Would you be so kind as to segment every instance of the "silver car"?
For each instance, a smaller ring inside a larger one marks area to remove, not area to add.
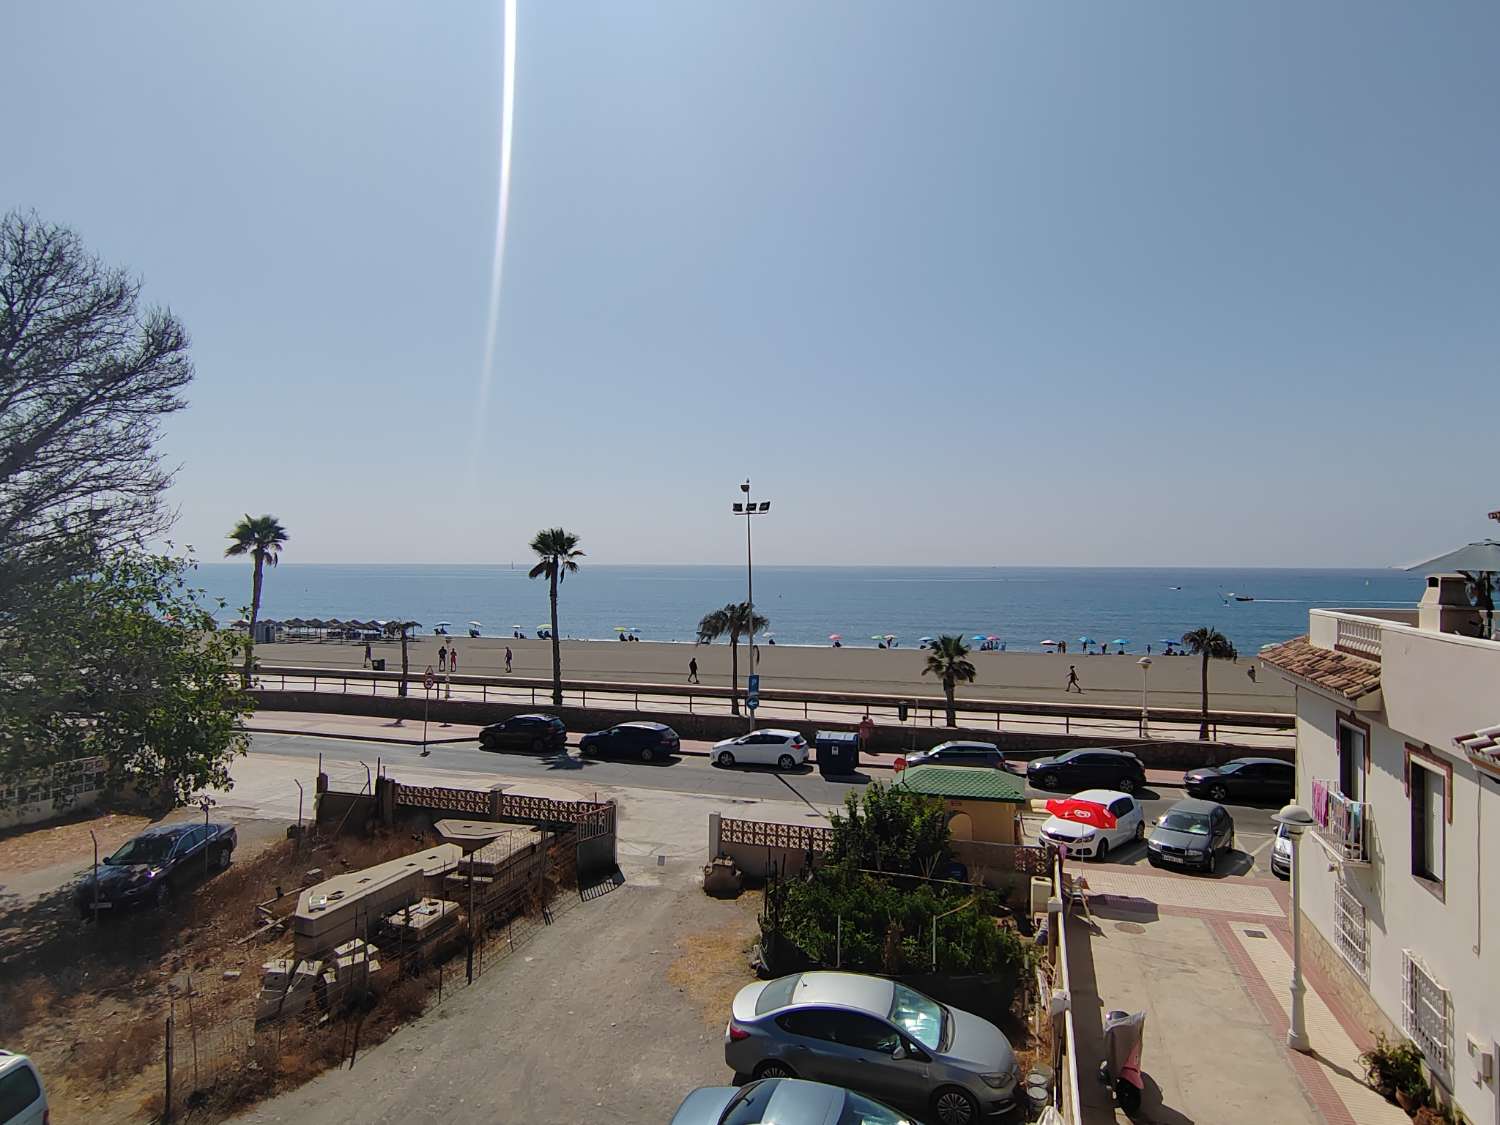
[[[795,1079],[768,1078],[739,1087],[703,1087],[690,1093],[672,1118],[671,1125],[856,1125],[916,1125],[913,1121],[896,1110],[854,1092],[825,1084]]]
[[[725,1035],[725,1062],[739,1074],[762,1078],[803,1077],[837,1084],[932,1117],[944,1125],[970,1125],[1011,1108],[1015,1101],[1019,1065],[1009,1043],[997,1027],[976,1016],[947,1006],[889,979],[849,973],[816,971],[745,986],[735,997]]]

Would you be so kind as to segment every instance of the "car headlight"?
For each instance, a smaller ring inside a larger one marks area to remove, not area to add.
[[[1013,1084],[1015,1080],[1015,1071],[1006,1073],[993,1073],[980,1075],[981,1079],[990,1087],[999,1090],[1005,1089]]]
[[[1085,842],[1091,841],[1096,837],[1097,833],[1093,830],[1088,830],[1081,834],[1079,838],[1080,841]]]

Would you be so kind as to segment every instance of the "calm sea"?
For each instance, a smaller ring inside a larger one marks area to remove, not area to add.
[[[1011,650],[1039,650],[1043,639],[1066,640],[1072,648],[1083,635],[1107,643],[1123,637],[1138,652],[1204,624],[1219,628],[1245,653],[1305,631],[1310,607],[1414,607],[1423,587],[1422,577],[1393,570],[785,567],[756,567],[755,600],[779,644],[828,644],[830,634],[841,634],[845,645],[873,646],[875,634],[895,633],[904,646],[943,632],[1000,636]],[[484,635],[508,635],[513,625],[532,635],[548,615],[546,582],[528,580],[526,569],[488,566],[301,564],[289,561],[266,573],[262,617],[415,619],[428,631],[436,622],[449,621],[457,633],[479,620]],[[587,563],[563,584],[560,605],[561,633],[569,637],[614,639],[618,627],[638,630],[643,640],[690,641],[703,613],[745,596],[745,569],[731,566],[611,566]],[[219,619],[232,621],[249,598],[250,565],[216,562],[200,566],[199,584],[227,604]],[[1251,595],[1254,601],[1234,601],[1231,593]]]

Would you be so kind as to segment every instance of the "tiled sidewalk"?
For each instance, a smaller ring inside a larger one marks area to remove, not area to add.
[[[1082,869],[1090,884],[1094,925],[1070,917],[1070,940],[1088,964],[1075,966],[1075,976],[1089,987],[1075,989],[1075,1017],[1081,1025],[1096,1028],[1101,1018],[1092,1005],[1148,1011],[1143,1069],[1148,1075],[1146,1114],[1137,1120],[1252,1125],[1271,1120],[1339,1125],[1402,1125],[1407,1115],[1362,1084],[1357,1055],[1370,1038],[1322,994],[1328,984],[1306,976],[1305,1017],[1313,1052],[1303,1055],[1284,1046],[1289,1017],[1290,943],[1283,887],[1273,881],[1238,878],[1215,879],[1178,873],[1142,873],[1130,868],[1091,865]],[[1102,1039],[1081,1036],[1080,1059],[1088,1125],[1123,1122],[1102,1086],[1089,1090]]]

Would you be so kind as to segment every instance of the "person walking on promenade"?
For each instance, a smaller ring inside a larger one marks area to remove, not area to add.
[[[698,669],[698,665],[695,657],[689,660],[687,683],[700,683]]]
[[[1257,683],[1257,676],[1256,669],[1252,664],[1247,670],[1247,675],[1252,684]]]
[[[508,645],[505,650],[505,671],[508,675],[512,670],[512,650]]]
[[[447,660],[448,650],[446,644],[442,644],[438,651],[438,671],[443,672],[447,670]]]
[[[371,666],[372,662],[372,650],[370,642],[367,641],[364,646],[364,653],[363,662],[365,667]]]
[[[1080,685],[1075,666],[1070,664],[1065,692],[1076,691],[1080,694],[1083,693]]]
[[[449,657],[448,670],[450,674],[458,672],[458,658],[456,645],[449,651]]]
[[[875,728],[875,724],[867,712],[858,725],[858,739],[861,753],[868,753]]]

